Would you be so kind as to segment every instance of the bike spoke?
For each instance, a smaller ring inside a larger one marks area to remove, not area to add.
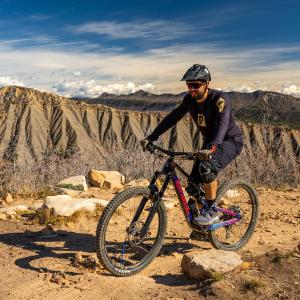
[[[130,226],[136,211],[144,195],[139,195],[126,200],[112,215],[108,224],[105,239],[106,243],[105,246],[108,257],[111,263],[123,269],[133,267],[136,265],[146,257],[149,251],[153,246],[157,238],[159,221],[158,218],[158,214],[156,213],[150,225],[147,235],[142,239],[139,234],[148,216],[152,206],[152,201],[148,200],[138,220]]]
[[[241,186],[236,186],[233,188],[228,190],[222,197],[220,203],[220,207],[233,211],[241,215],[241,220],[234,224],[229,226],[221,227],[215,230],[215,235],[218,240],[222,243],[226,245],[231,245],[239,243],[239,242],[247,232],[253,216],[253,209],[252,204],[251,195],[248,190]],[[225,214],[220,214],[221,221],[225,221],[234,218]]]

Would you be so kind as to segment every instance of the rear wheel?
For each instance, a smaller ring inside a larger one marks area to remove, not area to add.
[[[161,201],[145,236],[141,236],[141,231],[150,212],[153,202],[150,198],[150,193],[148,187],[132,187],[116,195],[110,202],[103,212],[97,227],[96,238],[96,246],[98,258],[106,269],[116,276],[129,276],[137,273],[149,265],[161,249],[166,230],[167,221],[165,205]],[[138,219],[130,226],[141,201],[145,201],[145,205]]]
[[[259,207],[258,197],[253,187],[249,184],[240,180],[233,180],[222,185],[218,188],[216,203],[219,206],[237,213],[241,216],[241,220],[232,225],[221,227],[215,230],[209,232],[209,237],[214,247],[218,249],[229,250],[237,250],[244,246],[249,240],[254,231],[256,223],[258,217]],[[225,214],[220,214],[220,222],[233,218]]]

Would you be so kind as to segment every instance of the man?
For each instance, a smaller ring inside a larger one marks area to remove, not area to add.
[[[216,198],[217,186],[217,174],[239,155],[243,146],[243,139],[241,130],[234,120],[233,117],[230,98],[222,92],[208,88],[211,76],[207,67],[203,65],[195,64],[188,69],[181,80],[186,82],[188,92],[178,106],[166,116],[156,128],[146,139],[141,141],[144,150],[149,143],[157,140],[159,136],[178,122],[188,111],[199,128],[203,138],[202,150],[206,149],[205,153],[212,158],[207,160],[196,160],[190,175],[190,180],[186,189],[189,194],[197,198],[197,188],[195,188],[195,184],[203,183],[203,187],[209,208],[200,210],[200,215],[194,218],[193,222],[198,225],[209,225],[218,221],[219,217],[213,204]]]

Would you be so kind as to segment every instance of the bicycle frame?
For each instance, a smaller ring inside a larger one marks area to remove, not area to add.
[[[198,228],[198,226],[193,225],[191,221],[193,217],[186,199],[179,179],[176,173],[176,169],[182,174],[189,179],[189,175],[174,161],[174,157],[169,157],[165,163],[161,171],[155,171],[155,172],[148,187],[150,191],[150,196],[153,200],[153,205],[145,222],[143,228],[140,233],[142,237],[146,235],[151,222],[157,210],[159,204],[162,199],[164,193],[170,181],[172,181],[174,187],[178,198],[180,202],[181,206],[183,212],[188,225],[194,230],[199,231],[203,230],[203,228]],[[223,222],[217,223],[210,225],[205,228],[207,230],[214,230],[221,227],[233,225],[241,219],[240,215],[230,210],[225,209],[220,207],[216,207],[217,210],[234,218]],[[134,216],[130,226],[127,228],[130,228],[138,219],[148,200],[147,197],[143,197],[143,198]],[[159,191],[156,182],[161,175],[165,175],[165,179],[160,190]],[[200,187],[200,192],[205,195],[204,191]],[[203,202],[204,206],[207,203]]]

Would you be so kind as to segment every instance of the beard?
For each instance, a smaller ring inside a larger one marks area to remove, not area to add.
[[[192,94],[190,91],[190,94],[192,98],[192,99],[196,100],[200,100],[205,94],[207,90],[207,88],[204,89],[204,90],[200,92],[201,91],[197,91],[197,92]]]

